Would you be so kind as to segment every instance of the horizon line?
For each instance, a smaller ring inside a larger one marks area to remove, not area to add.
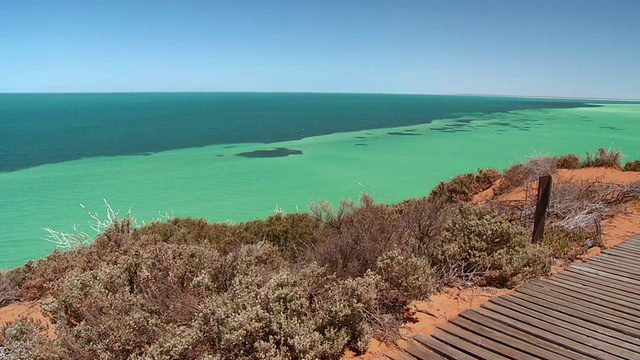
[[[506,97],[515,98],[548,99],[575,100],[594,100],[613,101],[640,102],[640,98],[593,97],[585,96],[568,96],[546,95],[524,95],[493,93],[417,93],[391,92],[387,93],[383,92],[361,92],[339,91],[234,91],[212,90],[141,90],[139,91],[32,91],[18,91],[12,92],[0,91],[0,95],[49,95],[108,94],[177,94],[210,93],[243,94],[341,94],[364,95],[401,95],[424,96],[457,96],[480,97]]]

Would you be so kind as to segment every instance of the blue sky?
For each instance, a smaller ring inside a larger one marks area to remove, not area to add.
[[[303,1],[194,1],[0,0],[0,92],[214,91],[358,92],[443,94],[462,93],[584,97],[629,98],[640,99],[640,1],[542,0],[353,1],[345,0]]]

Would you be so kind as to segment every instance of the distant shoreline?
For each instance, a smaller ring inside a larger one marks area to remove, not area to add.
[[[29,92],[6,92],[0,91],[0,95],[62,95],[67,94],[72,95],[111,94],[302,94],[331,94],[354,95],[383,95],[428,96],[451,96],[474,97],[498,97],[522,99],[540,99],[563,100],[596,101],[640,102],[640,99],[625,98],[587,97],[575,96],[577,97],[563,96],[529,95],[495,94],[469,93],[394,93],[372,92],[343,92],[337,91],[333,92],[323,91],[182,91],[180,90],[176,91],[169,90],[165,91],[89,91],[85,92],[81,91],[53,91],[43,92],[39,91]]]

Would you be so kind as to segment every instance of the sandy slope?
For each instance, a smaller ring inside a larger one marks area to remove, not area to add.
[[[503,295],[511,291],[489,288],[446,288],[430,297],[429,301],[413,301],[410,306],[416,313],[417,323],[407,323],[401,332],[405,338],[420,333],[429,335],[439,325],[454,317],[463,311],[479,305],[493,297]],[[640,202],[629,203],[624,209],[624,212],[602,222],[603,240],[606,246],[610,247],[620,243],[635,235],[640,233]],[[627,184],[640,180],[640,172],[625,172],[613,169],[597,168],[586,168],[588,169],[568,170],[560,169],[554,175],[554,181],[572,181],[593,180],[597,179],[603,182],[613,182],[623,184]],[[346,354],[344,358],[371,359],[383,359],[383,353],[391,353],[395,351],[393,347],[378,341],[374,339],[367,353],[356,358],[350,353]],[[503,200],[520,200],[525,198],[525,188],[520,188],[499,197]],[[493,196],[493,187],[473,198],[475,203],[481,203]],[[589,250],[585,257],[594,256],[603,249],[595,247]]]

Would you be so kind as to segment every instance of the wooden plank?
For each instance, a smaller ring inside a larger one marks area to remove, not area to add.
[[[585,261],[597,260],[603,263],[611,264],[620,267],[622,267],[633,272],[639,273],[640,269],[636,266],[625,261],[621,261],[618,257],[605,253],[598,254],[598,256],[586,259]]]
[[[628,277],[623,276],[614,274],[597,269],[582,264],[580,265],[574,265],[566,269],[566,271],[571,272],[578,272],[587,273],[590,275],[599,276],[607,279],[607,280],[611,279],[616,281],[621,282],[628,286],[631,286],[635,288],[640,289],[640,281],[632,279]]]
[[[535,299],[523,299],[510,295],[494,299],[498,304],[520,312],[530,315],[544,321],[551,321],[552,324],[571,330],[575,332],[619,346],[636,353],[640,354],[640,339],[628,335],[613,329],[601,325],[602,321],[598,318],[586,316],[580,317],[569,315],[553,307],[547,307],[541,302],[536,302]],[[513,303],[515,306],[508,305]]]
[[[640,274],[636,273],[629,272],[623,268],[612,265],[602,264],[597,261],[591,261],[583,263],[583,267],[584,266],[611,274],[624,277],[628,279],[631,279],[636,281],[640,281]]]
[[[605,359],[620,358],[607,352],[585,345],[579,340],[557,334],[548,330],[553,328],[542,323],[535,322],[531,324],[515,319],[483,306],[474,309],[474,311],[498,321],[500,321],[510,326],[526,332],[537,337],[565,348],[582,354],[589,357],[605,360]]]
[[[586,259],[583,263],[590,265],[593,264],[597,264],[597,265],[619,271],[629,276],[640,277],[640,269],[631,267],[626,265],[627,264],[619,263],[612,261],[608,260],[607,257],[596,257],[592,258]]]
[[[605,282],[597,282],[589,279],[588,276],[583,277],[577,276],[568,276],[564,277],[558,277],[546,280],[542,283],[562,283],[570,285],[575,285],[569,290],[579,292],[589,296],[593,296],[601,299],[604,301],[616,303],[619,301],[620,305],[629,304],[632,309],[637,309],[640,305],[640,297],[635,296],[624,290],[612,287]]]
[[[444,323],[438,327],[440,330],[467,341],[501,355],[513,359],[526,359],[535,360],[537,358],[528,354],[492,340],[454,325],[451,323]]]
[[[605,359],[613,358],[630,359],[625,356],[626,352],[613,346],[584,335],[574,333],[563,328],[558,327],[556,324],[540,321],[535,318],[496,304],[490,301],[480,306],[481,307],[509,318],[516,322],[527,324],[527,326],[533,326],[549,334],[554,334],[556,338],[564,344],[568,344],[572,348],[585,354]]]
[[[624,242],[615,246],[615,248],[620,249],[628,249],[637,253],[640,253],[640,245],[635,243],[629,242]]]
[[[621,291],[628,296],[640,297],[640,290],[631,285],[627,286],[626,287],[624,283],[614,279],[608,279],[583,272],[573,271],[569,271],[565,270],[562,275],[557,278],[573,278],[580,279],[587,282],[601,285],[616,290]]]
[[[549,301],[520,292],[514,292],[512,296],[528,301],[536,301],[536,303],[547,308],[563,313],[584,321],[594,322],[601,326],[626,334],[634,339],[633,343],[640,346],[640,324],[636,321],[630,321],[619,318],[615,312],[603,313],[595,309],[585,308],[575,308],[561,301]]]
[[[492,314],[496,316],[488,316],[481,313],[484,309],[476,308],[462,313],[457,317],[459,318],[473,322],[481,326],[489,328],[505,335],[522,341],[531,345],[530,347],[521,347],[521,349],[532,353],[538,349],[545,349],[558,355],[549,358],[556,359],[560,357],[573,360],[590,359],[593,358],[574,351],[564,346],[560,346],[543,338],[530,333],[508,325],[496,318],[497,314]]]
[[[607,304],[602,305],[599,301],[595,300],[591,297],[586,295],[582,299],[580,294],[575,294],[565,295],[559,292],[545,292],[544,289],[554,288],[550,285],[545,285],[541,290],[531,289],[519,289],[519,293],[530,295],[539,298],[570,308],[580,309],[584,311],[591,311],[597,316],[605,318],[612,321],[620,323],[626,326],[632,327],[640,330],[640,327],[637,321],[638,317],[620,311],[607,306]]]
[[[424,347],[418,343],[414,340],[409,340],[406,344],[404,349],[409,355],[420,360],[436,360],[447,359],[447,358],[437,354],[427,348]]]
[[[432,337],[472,356],[477,359],[490,360],[509,360],[509,359],[480,346],[468,341],[466,339],[457,337],[436,328],[432,333]]]
[[[607,254],[618,257],[620,261],[624,261],[630,263],[634,261],[634,259],[637,259],[637,255],[629,252],[624,249],[615,248],[611,248],[606,250],[606,254]]]
[[[617,256],[633,259],[634,255],[637,256],[637,254],[634,254],[634,252],[624,248],[618,246],[614,246],[607,249],[604,251],[608,254],[614,254]]]
[[[389,359],[394,360],[416,360],[416,358],[410,355],[405,352],[397,351],[398,352],[388,353],[383,353],[384,356]],[[432,358],[435,360],[446,360],[445,358],[441,357],[439,358]],[[438,356],[436,355],[434,354],[434,356]]]
[[[554,277],[556,278],[545,279],[544,283],[562,284],[569,288],[569,291],[576,291],[590,296],[595,295],[599,296],[608,302],[612,298],[634,304],[640,307],[640,298],[636,298],[631,296],[625,291],[612,288],[606,285],[596,283],[592,281],[587,281],[576,278],[562,277]]]
[[[640,311],[636,310],[635,305],[631,303],[586,290],[568,289],[556,286],[557,280],[534,284],[525,288],[519,290],[522,291],[532,291],[537,292],[546,291],[543,289],[548,289],[546,295],[561,298],[566,301],[574,304],[574,306],[586,306],[590,304],[599,305],[600,307],[609,309],[615,314],[621,313],[626,314],[625,318],[630,318],[635,319],[640,316]],[[535,296],[535,294],[529,294]]]
[[[634,268],[634,267],[633,263],[626,258],[620,257],[613,254],[607,253],[602,253],[597,256],[598,257],[593,257],[605,260],[608,262],[613,263],[614,263],[618,265],[625,266],[629,268]]]
[[[519,338],[514,336],[514,332],[507,329],[508,334],[493,330],[487,325],[483,325],[476,323],[461,316],[457,316],[449,321],[458,327],[487,338],[502,344],[519,350],[537,358],[550,359],[558,358],[560,354],[547,350],[549,343],[536,343],[532,341],[523,341]]]
[[[412,338],[420,343],[438,354],[443,356],[448,359],[461,360],[477,360],[477,359],[465,353],[443,343],[438,341],[431,337],[427,336],[423,334],[417,334]]]

